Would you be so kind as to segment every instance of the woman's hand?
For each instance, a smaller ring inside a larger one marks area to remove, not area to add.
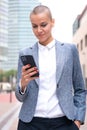
[[[79,129],[81,124],[80,121],[76,120],[75,120],[74,122],[77,126]]]
[[[38,71],[37,67],[32,67],[32,69],[30,64],[27,65],[23,66],[22,69],[21,83],[21,90],[23,93],[25,89],[30,81],[35,79],[39,77],[31,77],[38,72]]]

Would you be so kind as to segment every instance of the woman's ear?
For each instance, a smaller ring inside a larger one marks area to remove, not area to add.
[[[54,27],[55,21],[55,19],[52,19],[52,27]]]

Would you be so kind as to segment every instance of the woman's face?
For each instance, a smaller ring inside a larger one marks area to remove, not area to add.
[[[37,14],[32,14],[30,18],[31,20],[32,28],[35,35],[38,39],[40,43],[40,44],[45,45],[49,44],[53,39],[51,32],[52,28],[54,24],[54,20],[49,17],[47,13],[48,12],[45,12]]]

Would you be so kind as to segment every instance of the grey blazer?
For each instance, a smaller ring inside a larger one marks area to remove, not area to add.
[[[56,74],[56,82],[57,80],[56,89],[56,93],[59,100],[59,104],[60,104],[62,110],[69,120],[79,120],[83,123],[84,123],[86,107],[86,94],[85,90],[83,77],[82,75],[80,63],[78,53],[75,45],[74,44],[60,43],[59,41],[55,41],[56,47],[56,69],[57,67]],[[21,69],[23,65],[21,61],[20,56],[25,55],[33,55],[34,58],[38,68],[39,68],[38,59],[38,47],[37,42],[33,47],[24,49],[20,51],[19,56],[18,66],[17,85],[15,93],[17,98],[20,102],[23,102],[22,105],[19,115],[19,119],[20,119],[25,122],[30,122],[32,119],[33,118],[36,106],[38,93],[39,89],[39,78],[32,81],[28,84],[27,88],[25,93],[23,94],[20,93],[20,88],[19,83],[21,76]]]

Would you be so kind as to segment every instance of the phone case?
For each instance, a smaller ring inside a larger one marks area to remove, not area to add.
[[[25,65],[30,64],[32,68],[33,67],[37,67],[36,66],[34,59],[32,55],[24,55],[20,57],[22,58],[21,59],[24,66]],[[39,72],[36,73],[36,74],[31,77],[38,76],[39,76]]]

